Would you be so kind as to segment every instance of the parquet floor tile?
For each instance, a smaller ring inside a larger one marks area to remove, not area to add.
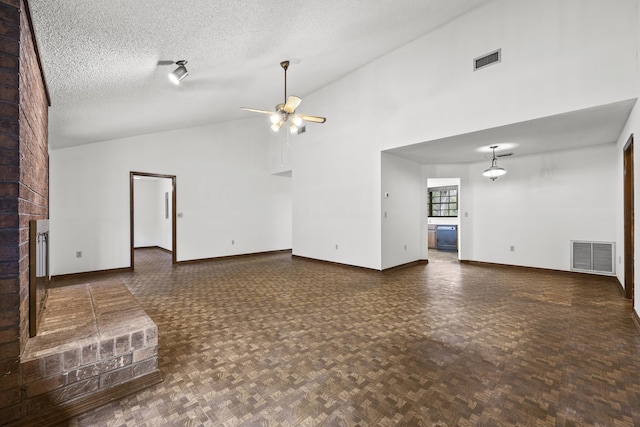
[[[112,275],[124,281],[159,329],[159,363],[164,382],[64,423],[75,426],[363,426],[640,426],[640,335],[632,323],[630,302],[621,297],[613,278],[488,265],[458,263],[453,254],[431,252],[431,263],[383,273],[295,258],[285,252],[171,266],[169,254],[157,249],[136,250],[136,271]]]

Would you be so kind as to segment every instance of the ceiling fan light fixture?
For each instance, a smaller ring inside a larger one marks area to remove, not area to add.
[[[275,113],[270,116],[270,120],[272,124],[275,124],[281,121],[283,118],[281,113]]]
[[[175,63],[179,66],[169,74],[169,79],[175,84],[179,84],[189,73],[185,66],[187,62],[186,60],[180,60]]]
[[[506,170],[503,168],[497,165],[497,159],[495,153],[495,149],[499,146],[495,145],[490,147],[492,149],[493,155],[491,166],[483,172],[483,176],[487,177],[493,181],[495,181],[497,178],[506,174]]]
[[[298,134],[299,129],[297,125],[295,123],[291,122],[289,126],[289,130],[291,134]]]
[[[303,121],[301,117],[299,116],[293,116],[292,119],[293,124],[298,127],[301,126]]]
[[[283,121],[280,121],[276,122],[271,125],[271,129],[275,132],[278,132],[283,123]]]

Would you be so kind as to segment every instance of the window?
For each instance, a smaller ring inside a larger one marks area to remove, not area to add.
[[[458,186],[448,186],[446,187],[436,187],[428,189],[429,195],[428,201],[429,203],[429,217],[458,217]]]

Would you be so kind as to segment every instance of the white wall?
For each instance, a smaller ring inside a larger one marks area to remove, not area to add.
[[[495,0],[385,56],[363,69],[362,74],[371,74],[375,78],[377,98],[363,114],[378,114],[378,130],[382,135],[383,149],[397,147],[567,112],[627,99],[636,95],[636,0],[617,0],[613,3],[600,0]],[[502,62],[476,72],[472,70],[472,58],[502,48]]]
[[[421,169],[419,164],[382,152],[382,201],[381,205],[382,231],[382,269],[385,269],[419,260],[425,242],[421,240],[421,193],[426,191],[425,187],[421,186]]]
[[[624,271],[625,260],[624,253],[624,208],[623,177],[624,173],[623,160],[623,149],[632,133],[634,136],[634,209],[637,210],[640,205],[640,144],[638,143],[640,134],[640,105],[636,104],[633,109],[627,122],[616,144],[618,185],[615,190],[616,204],[615,214],[616,216],[616,239],[618,243],[617,248],[617,276],[620,283],[624,286],[625,282]],[[634,258],[634,308],[636,313],[640,313],[640,257]],[[640,215],[634,214],[634,254],[640,254]]]
[[[382,205],[382,150],[629,99],[637,95],[637,0],[616,0],[615,6],[601,0],[495,0],[305,97],[305,111],[328,117],[326,125],[311,124],[278,158],[278,136],[265,136],[265,123],[258,118],[52,151],[51,156],[51,219],[53,275],[128,266],[128,172],[132,170],[178,175],[178,211],[185,214],[178,222],[178,260],[184,260],[293,247],[293,254],[380,270],[396,253],[383,248]],[[461,176],[462,210],[470,215],[460,220],[461,234],[470,237],[461,242],[460,258],[567,269],[569,239],[616,240],[615,215],[604,213],[585,200],[587,187],[611,191],[611,168],[618,169],[608,147],[585,152],[510,159],[514,166],[507,177],[491,182],[480,175],[485,163],[461,167],[458,175],[427,174],[431,176]],[[502,47],[504,61],[479,72],[472,72],[472,58]],[[525,206],[498,223],[495,205],[504,206],[504,197],[514,197]],[[542,251],[539,245],[549,245],[539,224],[572,224],[569,230],[555,229],[553,251]],[[552,165],[554,184],[546,182],[539,169]],[[593,175],[584,168],[595,164],[598,150],[602,156]],[[564,192],[581,203],[571,204],[557,195]],[[287,172],[293,166],[293,179],[269,174]],[[83,250],[86,257],[75,259],[76,250]],[[605,194],[604,200],[617,201],[616,197]],[[528,193],[538,204],[522,197]]]
[[[50,177],[51,259],[53,275],[129,267],[129,171],[177,175],[177,210],[184,215],[177,220],[177,261],[291,248],[291,178],[269,175],[265,128],[254,125],[254,119],[250,119],[146,135],[56,150],[50,152]],[[75,258],[76,251],[83,251],[83,258]]]
[[[620,180],[615,144],[604,144],[591,147],[536,155],[518,156],[502,159],[500,164],[509,172],[493,182],[482,175],[487,165],[485,161],[467,165],[423,165],[422,170],[423,179],[461,175],[459,217],[460,243],[459,259],[570,271],[570,240],[581,240],[615,242],[619,254],[621,244],[618,239],[617,224],[616,195]],[[509,250],[512,245],[516,251]]]
[[[562,270],[570,270],[570,240],[616,242],[616,188],[620,183],[617,165],[615,144],[606,144],[587,148],[503,159],[501,166],[507,169],[508,174],[493,181],[482,176],[486,163],[469,164],[469,187],[465,189],[464,200],[472,203],[465,208],[473,225],[471,234],[464,234],[471,246],[467,258],[478,261]],[[509,251],[512,245],[516,251]]]
[[[159,198],[162,204],[161,209],[157,211],[158,216],[158,241],[157,246],[158,246],[169,251],[173,251],[172,238],[172,219],[173,211],[172,202],[173,192],[172,179],[164,178],[158,181],[158,188]],[[168,195],[167,211],[165,214],[165,195]]]
[[[159,242],[158,236],[159,220],[158,210],[163,208],[161,202],[158,198],[158,180],[134,179],[134,247],[145,247],[158,246]]]
[[[308,124],[306,133],[299,136],[292,146],[293,180],[293,254],[301,256],[375,269],[381,269],[380,191],[381,179],[381,163],[377,127],[374,118],[363,115],[375,97],[371,81],[360,79],[360,74],[356,72],[340,80],[312,96],[305,98],[305,110],[321,116],[329,116],[326,124]],[[350,99],[343,103],[345,94]]]
[[[300,141],[304,142],[306,134],[296,135],[292,135],[284,129],[276,133],[271,130],[269,134],[269,169],[272,174],[290,175],[292,171],[292,146]],[[262,126],[270,130],[270,121],[265,119],[266,120],[262,120]]]
[[[134,247],[159,247],[171,251],[172,249],[172,183],[170,179],[166,178],[154,178],[150,179],[134,179]],[[168,206],[165,206],[165,199],[168,195]]]
[[[618,148],[627,141],[622,142],[626,134],[631,133],[637,135],[640,128],[640,113],[637,103],[625,127],[618,142]],[[636,149],[634,141],[634,208],[640,204],[640,198],[638,197],[640,194],[640,167],[635,166],[640,164],[640,150]],[[636,285],[640,276],[640,257],[634,257],[634,308],[636,315],[640,314],[640,286]],[[634,223],[633,227],[634,233],[634,254],[638,253],[637,251],[640,246],[640,229],[638,225],[640,218],[634,214]],[[640,46],[640,1],[637,1],[638,11],[637,17],[639,22],[637,26],[636,37]],[[636,79],[636,83],[640,88],[640,56],[637,55],[638,65],[636,69],[637,73]],[[624,232],[624,223],[620,224]],[[622,175],[622,168],[620,174]]]
[[[382,266],[380,199],[380,151],[387,149],[606,104],[631,98],[637,95],[636,56],[636,0],[617,0],[614,6],[601,0],[495,0],[369,64],[305,98],[305,109],[328,117],[326,125],[309,126],[304,143],[298,141],[292,148],[293,179],[293,244],[294,254],[378,269]],[[502,47],[503,62],[478,72],[472,72],[472,58]],[[520,243],[514,256],[515,261],[526,252],[527,243]],[[546,267],[559,264],[554,260]]]

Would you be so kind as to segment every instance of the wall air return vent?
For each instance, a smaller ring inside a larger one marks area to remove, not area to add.
[[[481,56],[474,59],[474,71],[478,70],[487,66],[501,62],[501,49],[492,52]]]
[[[611,275],[615,275],[615,243],[608,242],[571,241],[571,270],[574,271],[591,273],[596,274]]]

